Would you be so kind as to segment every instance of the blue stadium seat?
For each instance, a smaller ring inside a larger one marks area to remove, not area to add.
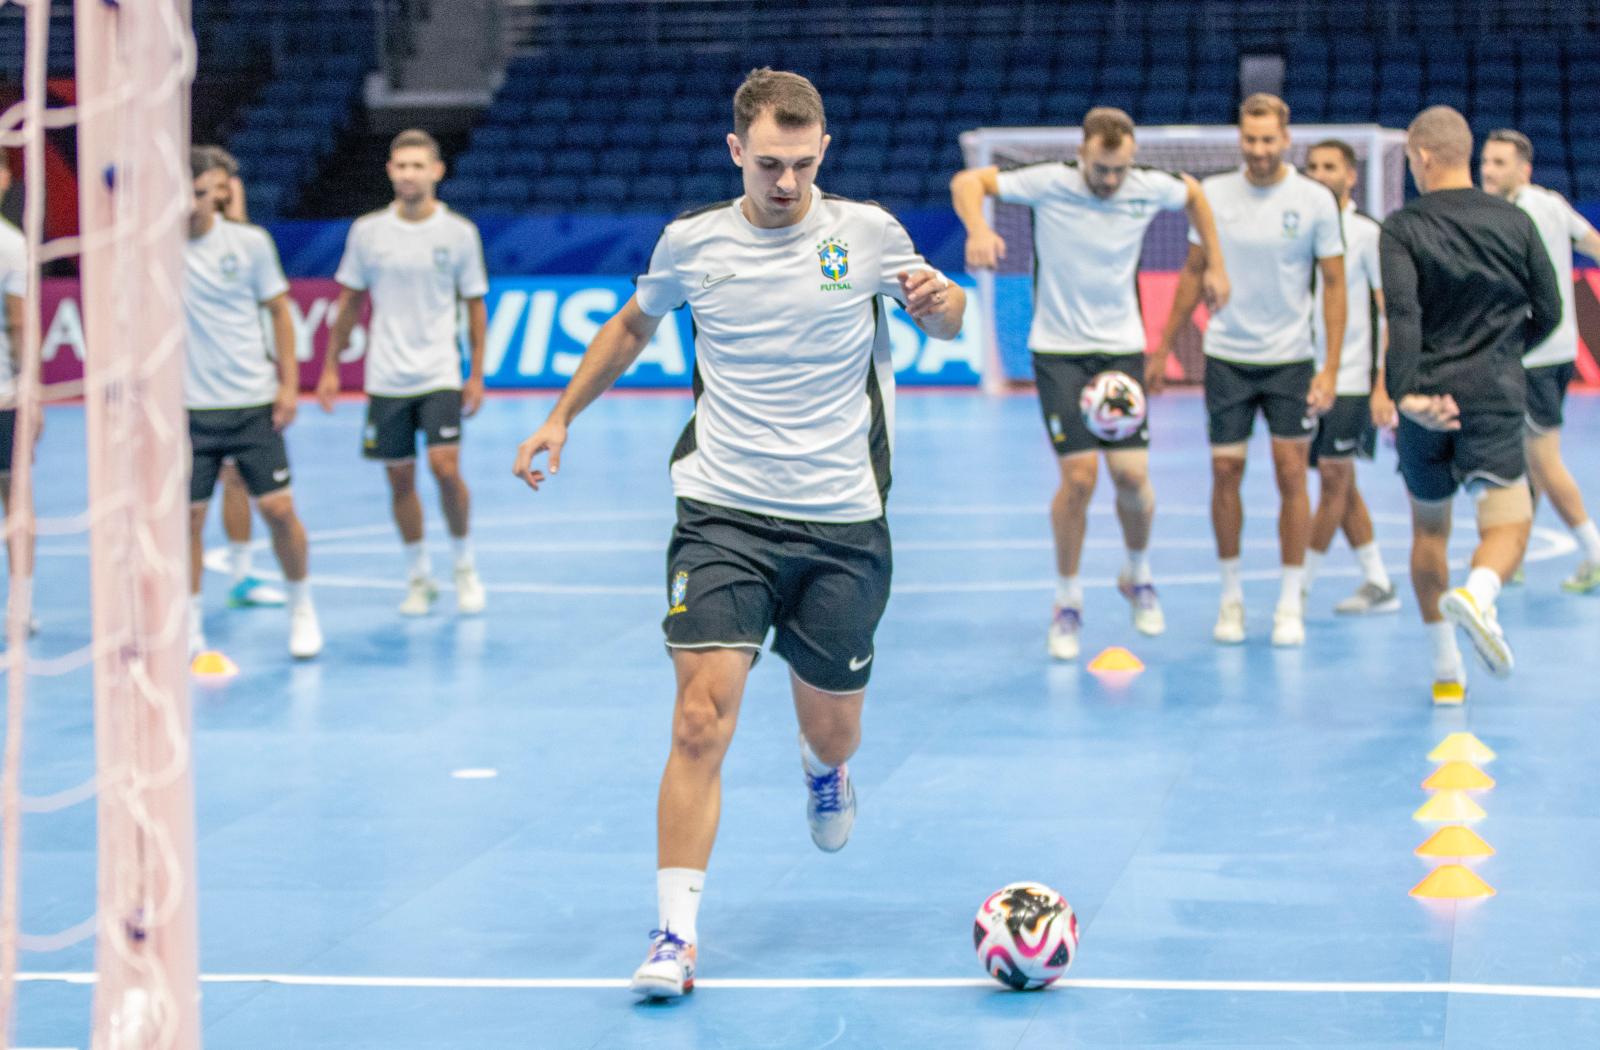
[[[705,174],[692,176],[684,179],[680,187],[680,194],[685,207],[692,207],[734,198],[739,195],[740,191],[736,172],[730,167],[728,174],[722,175]]]
[[[474,149],[491,150],[502,150],[510,148],[514,141],[514,133],[511,127],[490,124],[480,126],[472,132],[472,144]]]
[[[494,158],[485,152],[469,150],[457,157],[452,167],[450,178],[452,183],[480,182],[493,177],[497,171],[497,166]]]
[[[876,181],[875,177],[866,175],[843,172],[829,174],[825,177],[819,177],[818,181],[825,191],[844,197],[859,200],[870,198]]]
[[[1053,84],[1052,74],[1047,66],[1030,66],[1013,67],[1007,74],[1005,82],[1005,90],[1012,93],[1019,92],[1043,93],[1049,90]]]
[[[1039,123],[1043,108],[1043,99],[1037,93],[1006,93],[1000,97],[1000,111],[1006,123],[1017,125],[1033,125]]]
[[[907,114],[913,114],[919,117],[940,118],[946,114],[951,97],[946,91],[919,91],[907,96],[905,110]]]
[[[614,208],[629,198],[629,189],[627,181],[621,178],[612,176],[601,176],[587,180],[582,187],[582,196],[585,203],[590,206],[601,210]]]
[[[925,149],[938,138],[940,123],[929,119],[906,119],[894,125],[892,141],[901,144],[911,144]]]
[[[1231,94],[1211,93],[1197,93],[1190,96],[1186,112],[1186,120],[1191,123],[1204,124],[1221,124],[1233,122],[1236,118],[1237,99]],[[1321,118],[1313,118],[1308,116],[1308,120]]]
[[[563,99],[542,99],[530,104],[525,111],[527,119],[541,123],[550,124],[564,123],[573,116],[573,106],[570,101]]]
[[[1165,91],[1149,91],[1140,101],[1137,113],[1138,122],[1145,124],[1167,124],[1182,123],[1185,118],[1187,92]]]
[[[529,198],[533,206],[541,211],[554,212],[569,210],[578,198],[581,184],[580,180],[571,176],[544,176],[532,184]]]
[[[1536,167],[1534,174],[1535,182],[1554,192],[1570,197],[1572,193],[1572,181],[1566,169],[1552,166]]]
[[[693,159],[693,154],[682,146],[674,145],[661,145],[650,151],[650,165],[653,170],[669,172],[679,175],[689,170],[689,166]]]
[[[582,176],[591,174],[595,170],[596,158],[590,150],[579,148],[568,148],[554,153],[549,162],[551,172],[560,175]]]
[[[1044,97],[1041,117],[1049,124],[1079,124],[1091,104],[1089,94],[1077,92],[1052,92]]]
[[[636,200],[643,201],[660,202],[665,205],[675,202],[677,197],[678,181],[675,177],[667,175],[644,175],[632,181],[629,186],[631,197]]]
[[[1136,91],[1144,83],[1144,71],[1142,66],[1135,64],[1120,64],[1106,65],[1102,64],[1097,81],[1100,91]]]
[[[869,145],[886,146],[893,136],[893,122],[866,118],[861,118],[850,124],[844,131],[848,143],[854,146]]]
[[[609,125],[588,121],[574,121],[562,126],[561,141],[565,147],[587,149],[600,149],[610,144],[612,133]]]

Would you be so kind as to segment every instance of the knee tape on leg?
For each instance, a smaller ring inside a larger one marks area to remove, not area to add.
[[[1521,478],[1512,484],[1504,486],[1482,485],[1474,491],[1477,521],[1480,530],[1501,525],[1526,523],[1532,520],[1532,501],[1528,487]]]

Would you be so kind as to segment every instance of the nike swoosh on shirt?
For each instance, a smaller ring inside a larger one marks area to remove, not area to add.
[[[706,274],[701,285],[705,289],[709,289],[733,279],[736,275],[731,273],[719,277],[713,278],[710,274]]]
[[[849,670],[853,672],[858,671],[867,666],[874,657],[870,653],[865,659],[851,658],[848,663]]]

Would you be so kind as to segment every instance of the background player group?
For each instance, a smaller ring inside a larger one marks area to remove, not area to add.
[[[1491,671],[1506,673],[1512,661],[1492,607],[1500,585],[1521,561],[1532,514],[1523,456],[1523,353],[1550,335],[1563,312],[1548,251],[1524,211],[1470,187],[1471,136],[1461,115],[1441,106],[1421,114],[1408,133],[1407,154],[1422,196],[1380,230],[1349,205],[1357,167],[1349,145],[1325,141],[1311,151],[1312,180],[1287,165],[1289,111],[1278,98],[1253,95],[1240,110],[1241,170],[1204,181],[1135,167],[1134,127],[1120,110],[1092,110],[1077,163],[963,171],[952,180],[953,203],[969,231],[968,266],[994,266],[1006,247],[982,217],[986,194],[1034,208],[1039,279],[1031,338],[1046,429],[1061,459],[1061,485],[1051,506],[1061,581],[1048,646],[1060,658],[1076,657],[1083,613],[1077,566],[1101,451],[1112,474],[1128,557],[1118,580],[1138,630],[1157,635],[1165,626],[1146,555],[1154,500],[1147,471],[1147,430],[1107,448],[1083,427],[1076,404],[1085,381],[1104,368],[1126,369],[1159,390],[1174,338],[1203,293],[1215,311],[1204,340],[1213,477],[1213,520],[1224,579],[1215,639],[1236,644],[1246,636],[1238,559],[1245,450],[1257,411],[1267,418],[1279,491],[1283,583],[1272,630],[1275,645],[1303,644],[1308,544],[1319,557],[1342,527],[1360,556],[1365,580],[1339,608],[1357,614],[1398,608],[1350,462],[1375,425],[1397,425],[1401,463],[1414,508],[1413,579],[1435,644],[1435,698],[1458,700],[1466,679],[1451,624],[1464,628]],[[664,631],[677,682],[670,751],[658,794],[658,926],[631,986],[643,997],[677,997],[694,988],[699,905],[720,811],[721,770],[749,674],[769,631],[789,667],[812,840],[827,852],[845,846],[857,807],[846,764],[858,745],[876,625],[888,599],[892,561],[885,513],[892,447],[892,371],[878,296],[894,296],[929,336],[948,339],[961,328],[963,293],[918,256],[902,226],[882,208],[825,194],[815,181],[829,145],[821,97],[804,77],[759,69],[737,91],[728,150],[743,174],[744,196],[682,214],[663,231],[635,295],[602,327],[545,423],[519,446],[512,472],[535,490],[556,476],[572,424],[636,359],[666,314],[687,304],[697,330],[695,410],[670,456],[678,519],[668,547]],[[1133,283],[1144,229],[1158,209],[1188,209],[1193,244],[1161,342],[1146,361]],[[1466,586],[1447,591],[1449,500],[1463,483],[1477,498],[1482,539]],[[1387,372],[1372,300],[1387,283],[1392,333]],[[1314,443],[1325,478],[1314,522],[1305,479]],[[1526,195],[1526,146],[1504,138],[1520,152],[1500,190]],[[1569,585],[1590,587],[1600,552],[1585,521],[1585,563]]]

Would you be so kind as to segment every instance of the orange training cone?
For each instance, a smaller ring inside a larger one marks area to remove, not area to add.
[[[1435,869],[1410,891],[1410,895],[1421,898],[1440,899],[1462,899],[1495,896],[1495,889],[1469,869],[1457,864],[1445,864]]]
[[[1438,762],[1463,761],[1480,765],[1494,760],[1497,754],[1481,742],[1476,736],[1469,732],[1455,732],[1448,735],[1427,757],[1429,761]]]
[[[1096,656],[1088,665],[1088,670],[1092,673],[1107,673],[1134,674],[1144,671],[1145,665],[1128,649],[1118,646],[1114,646],[1106,649]]]
[[[1427,790],[1485,790],[1493,788],[1496,783],[1494,779],[1473,765],[1465,761],[1456,760],[1444,763],[1422,782],[1422,787]]]
[[[1458,825],[1449,825],[1439,829],[1414,851],[1420,857],[1452,857],[1457,858],[1489,856],[1495,854],[1495,849],[1468,827]]]
[[[1438,792],[1414,812],[1413,819],[1420,822],[1438,821],[1443,822],[1456,822],[1478,820],[1486,816],[1485,811],[1470,797],[1460,790],[1445,790]]]
[[[215,651],[206,651],[197,655],[191,663],[191,672],[198,676],[212,678],[225,678],[237,675],[239,671],[238,666],[221,652]]]

